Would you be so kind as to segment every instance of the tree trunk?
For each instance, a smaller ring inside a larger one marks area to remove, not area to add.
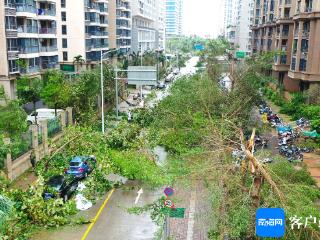
[[[54,106],[55,112],[55,117],[57,117],[57,106],[56,102]]]

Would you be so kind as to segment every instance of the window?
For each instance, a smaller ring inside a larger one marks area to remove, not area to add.
[[[18,72],[18,63],[17,65],[16,60],[8,60],[9,66],[9,72],[11,73]]]
[[[67,39],[62,39],[62,46],[63,48],[67,48]]]
[[[67,52],[63,52],[63,61],[68,61],[68,53]]]
[[[66,12],[61,12],[61,19],[62,21],[66,21]]]
[[[64,8],[66,7],[66,0],[61,0],[61,7]]]
[[[66,25],[62,25],[62,34],[65,35],[67,34],[67,26]]]

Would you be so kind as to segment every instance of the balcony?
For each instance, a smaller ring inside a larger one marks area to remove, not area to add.
[[[40,67],[38,66],[31,66],[33,67],[21,68],[20,69],[20,73],[23,74],[32,74],[39,73],[40,71]]]
[[[285,0],[285,4],[288,5],[292,3],[292,1],[290,0]]]
[[[36,14],[37,12],[36,7],[34,5],[26,4],[16,4],[16,12],[26,12]]]
[[[39,30],[39,34],[56,34],[56,28],[40,28]]]
[[[38,53],[39,51],[39,47],[37,46],[20,46],[19,49],[19,54],[23,54]]]
[[[58,67],[58,62],[53,62],[55,61],[51,62],[45,61],[46,62],[42,62],[41,67],[43,69],[54,69]]]
[[[18,34],[19,33],[32,33],[37,34],[38,32],[38,27],[36,26],[29,26],[21,25],[17,27]]]
[[[43,52],[54,52],[58,50],[57,45],[53,45],[51,46],[41,46],[40,51]]]
[[[89,37],[95,37],[98,36],[96,37],[103,36],[108,36],[108,32],[104,31],[92,31],[88,33],[87,33]]]
[[[37,11],[37,15],[40,16],[56,16],[56,9],[38,9]]]

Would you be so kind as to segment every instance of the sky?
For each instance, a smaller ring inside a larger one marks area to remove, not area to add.
[[[210,37],[216,37],[219,35],[220,31],[223,26],[223,15],[224,17],[223,8],[223,0],[183,0],[183,33],[187,35],[191,35],[195,34],[204,37],[207,35],[210,35]]]

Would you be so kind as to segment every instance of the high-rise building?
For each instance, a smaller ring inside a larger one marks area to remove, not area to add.
[[[238,51],[242,51],[249,55],[251,54],[251,24],[253,16],[253,0],[237,0],[236,9],[235,30],[235,43]]]
[[[225,0],[224,3],[224,27],[223,29],[225,38],[233,45],[234,45],[235,41],[235,37],[236,31],[235,26],[236,8],[235,8],[237,0]]]
[[[126,53],[130,52],[131,48],[131,34],[132,24],[131,5],[131,1],[129,0],[116,0],[116,39],[117,37],[116,43],[116,47],[122,51],[120,52]]]
[[[227,40],[235,47],[237,51],[242,51],[248,54],[247,55],[251,54],[251,29],[250,27],[253,15],[253,0],[225,0],[224,9],[224,34]]]
[[[58,28],[58,34],[59,62],[63,64],[73,64],[74,57],[80,55],[88,62],[93,61],[98,61],[101,55],[101,51],[105,51],[109,49],[109,33],[108,29],[109,25],[108,18],[108,0],[77,0],[76,3],[69,0],[59,0],[61,4],[57,4],[57,8],[59,13]]]
[[[139,52],[137,51],[144,52],[148,50],[153,50],[157,48],[156,30],[157,18],[156,4],[156,0],[133,0],[132,5],[132,23],[133,21],[132,30],[132,51]]]
[[[166,13],[165,8],[165,0],[158,0],[156,1],[157,7],[156,5],[157,13],[157,23],[156,21],[157,36],[156,38],[158,42],[157,47],[159,50],[165,48],[165,17]]]
[[[43,69],[53,68],[57,67],[58,61],[57,30],[57,18],[58,18],[56,5],[58,1],[38,0],[6,0],[0,2],[0,47],[1,51],[0,66],[0,84],[3,86],[8,97],[12,99],[16,97],[16,81],[17,76],[26,75],[33,77],[38,77]]]
[[[253,53],[259,53],[271,51],[278,52],[275,56],[272,71],[273,76],[278,80],[279,85],[283,86],[286,91],[302,91],[306,90],[313,84],[320,84],[320,65],[318,64],[320,59],[320,39],[316,36],[320,36],[320,18],[316,17],[320,9],[320,1],[310,0],[255,0],[255,7],[254,18],[252,24],[253,35],[252,36]]]
[[[182,16],[183,0],[166,0],[166,36],[167,38],[179,36],[182,34]]]

